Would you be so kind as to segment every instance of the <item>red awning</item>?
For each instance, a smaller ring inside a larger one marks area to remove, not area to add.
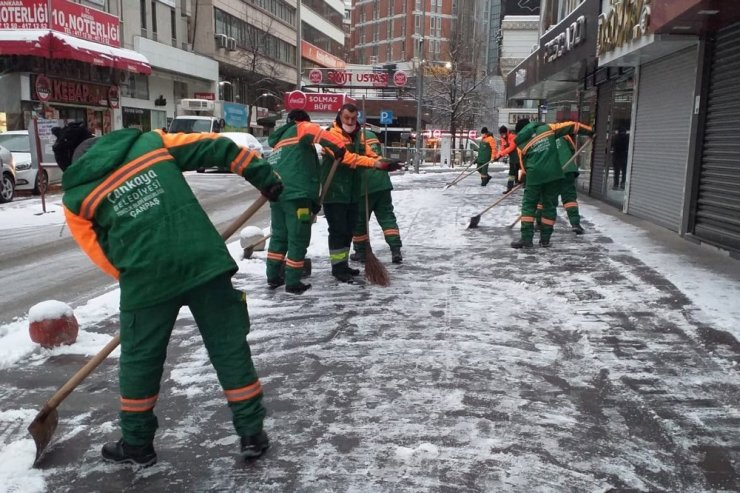
[[[100,66],[110,67],[148,75],[151,74],[151,67],[146,57],[132,50],[117,48],[73,37],[60,32],[45,30],[0,30],[0,55],[17,55],[36,56],[48,58],[76,60]]]

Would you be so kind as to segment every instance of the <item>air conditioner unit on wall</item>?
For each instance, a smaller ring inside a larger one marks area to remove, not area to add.
[[[226,48],[228,43],[227,42],[228,38],[226,35],[222,34],[217,34],[215,35],[216,43],[216,47],[219,48]]]
[[[235,38],[229,37],[227,40],[227,49],[230,51],[236,51],[237,47],[236,40]]]

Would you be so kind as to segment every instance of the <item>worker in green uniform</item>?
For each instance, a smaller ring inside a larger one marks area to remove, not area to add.
[[[522,201],[521,222],[521,238],[510,245],[515,248],[533,247],[535,214],[538,202],[543,205],[540,235],[540,246],[549,247],[555,221],[557,198],[562,188],[564,176],[556,145],[557,139],[566,135],[592,135],[592,127],[576,122],[566,122],[554,124],[542,124],[530,121],[521,130],[517,124],[515,143],[522,153],[520,164],[525,169],[527,185]]]
[[[514,185],[520,181],[518,178],[519,172],[519,157],[517,147],[515,143],[516,134],[508,130],[507,126],[501,126],[499,130],[501,144],[501,148],[496,157],[497,160],[505,156],[509,156],[509,170],[506,188],[502,193],[506,194],[510,192]]]
[[[562,204],[565,209],[573,232],[579,235],[583,234],[584,230],[580,223],[580,219],[579,208],[577,200],[577,178],[579,174],[578,167],[575,161],[569,162],[576,149],[576,145],[574,139],[569,135],[557,139],[556,144],[559,159],[564,173],[560,195]],[[541,219],[543,204],[538,204],[535,216],[536,224],[541,225]]]
[[[387,172],[373,169],[368,169],[361,172],[359,211],[352,240],[355,252],[349,258],[354,261],[365,262],[366,247],[369,240],[369,233],[366,226],[366,214],[374,214],[383,231],[386,242],[390,246],[392,262],[398,264],[402,263],[403,259],[401,251],[402,243],[398,225],[394,210],[391,193],[393,188],[390,177]],[[374,157],[380,156],[382,152],[378,138],[372,131],[365,130],[366,145],[370,148],[368,154]]]
[[[263,428],[262,388],[253,364],[247,339],[249,320],[245,294],[234,289],[230,277],[239,270],[225,245],[182,174],[202,166],[216,166],[244,177],[272,201],[277,200],[283,187],[279,177],[257,153],[213,133],[167,134],[158,130],[144,133],[134,128],[118,130],[93,140],[88,129],[77,123],[53,130],[57,140],[53,148],[58,165],[64,171],[62,183],[64,212],[71,234],[96,265],[120,281],[120,351],[119,367],[121,440],[103,445],[102,454],[106,461],[149,466],[158,460],[152,443],[159,423],[153,411],[158,398],[169,338],[181,307],[187,305],[193,314],[232,413],[234,427],[241,438],[241,455],[246,458],[258,457],[268,448],[268,440]]]
[[[478,154],[475,163],[481,178],[481,186],[486,186],[491,179],[491,177],[488,173],[488,164],[496,154],[496,145],[495,140],[487,127],[483,127],[481,130],[482,137],[479,143]]]
[[[310,242],[313,217],[319,211],[320,171],[320,164],[314,144],[318,144],[331,150],[335,157],[343,158],[345,153],[345,144],[343,140],[310,121],[309,115],[304,110],[292,110],[287,116],[287,124],[273,131],[268,140],[273,151],[268,160],[283,181],[284,188],[279,201],[271,203],[271,236],[267,255],[266,270],[268,286],[273,289],[285,284],[285,292],[300,294],[310,289],[311,285],[300,281],[304,266],[306,252]]]
[[[352,278],[361,272],[348,266],[349,252],[358,215],[360,191],[360,175],[356,167],[374,167],[385,172],[398,170],[401,166],[395,161],[377,158],[367,144],[365,135],[357,121],[358,111],[356,105],[348,103],[342,106],[334,122],[328,131],[344,140],[346,151],[341,163],[350,165],[338,167],[328,190],[325,195],[323,206],[329,229],[328,243],[333,276],[341,282],[352,283]],[[322,183],[325,182],[334,161],[334,157],[329,149],[322,161]]]

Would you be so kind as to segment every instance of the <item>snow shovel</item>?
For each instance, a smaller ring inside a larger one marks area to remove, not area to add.
[[[53,394],[38,413],[27,429],[32,436],[36,445],[36,456],[33,466],[37,466],[44,451],[50,442],[58,424],[58,415],[57,408],[80,383],[99,366],[120,343],[120,335],[116,334],[104,347]],[[221,237],[225,241],[260,209],[268,200],[261,194],[226,230],[221,233]]]
[[[456,183],[464,173],[466,173],[475,162],[473,161],[463,169],[450,183],[446,184],[443,188],[444,191]]]
[[[469,229],[473,228],[477,228],[480,221],[482,215],[497,205],[512,194],[515,191],[522,187],[521,183],[512,188],[511,190],[485,209],[479,214],[475,216],[471,217],[470,222],[468,226]]]

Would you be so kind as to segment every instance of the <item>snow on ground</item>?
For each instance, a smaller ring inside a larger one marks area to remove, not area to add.
[[[61,200],[61,193],[56,193],[46,196],[46,212],[45,214],[40,197],[18,197],[12,202],[3,205],[0,209],[0,230],[47,225],[58,225],[62,226],[65,222],[63,208]]]
[[[53,467],[30,469],[35,448],[23,431],[35,414],[33,405],[8,398],[17,390],[11,385],[0,397],[0,491],[64,491],[107,488],[152,491],[168,489],[246,491],[604,491],[611,487],[679,491],[724,490],[701,469],[712,453],[738,445],[738,388],[731,358],[705,352],[699,328],[738,334],[740,280],[696,267],[650,239],[643,231],[589,206],[583,207],[588,234],[577,239],[559,224],[551,250],[512,251],[507,244],[518,235],[506,227],[518,216],[519,195],[484,215],[477,230],[465,229],[471,218],[500,196],[501,174],[486,188],[478,187],[476,176],[446,191],[441,189],[455,174],[436,171],[394,176],[394,203],[404,243],[405,264],[394,267],[376,222],[371,222],[372,247],[391,273],[391,287],[337,285],[329,275],[326,222],[322,216],[314,227],[309,255],[313,260],[312,290],[299,297],[265,289],[264,251],[242,261],[238,239],[228,246],[241,267],[234,284],[247,292],[252,327],[249,340],[265,391],[266,425],[274,445],[266,457],[246,469],[234,463],[236,442],[216,380],[189,311],[182,309],[174,334],[158,410],[161,426],[157,439],[160,463],[136,474],[100,463],[99,449],[102,438],[117,439],[114,406],[116,365],[99,369],[90,394],[80,392],[65,405],[90,411],[68,416],[59,429]],[[100,332],[117,311],[117,289],[74,309],[81,328],[77,344],[47,351],[27,341],[27,319],[0,326],[0,371],[38,372],[62,353],[90,356],[110,339]],[[30,478],[25,490],[16,488],[20,477]]]

